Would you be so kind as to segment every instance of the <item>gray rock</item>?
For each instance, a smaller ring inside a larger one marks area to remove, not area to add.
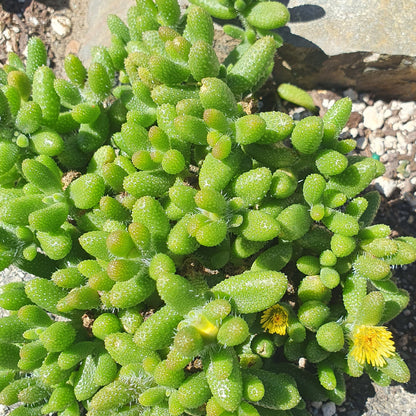
[[[323,416],[332,416],[336,415],[336,405],[332,402],[328,402],[324,404],[323,403],[322,410]]]
[[[349,88],[343,92],[344,97],[348,97],[353,101],[357,101],[358,99],[358,93],[354,90],[351,88]]]
[[[280,31],[287,43],[279,51],[279,57],[275,72],[277,80],[281,82],[292,82],[306,89],[311,89],[317,86],[328,88],[353,88],[360,91],[368,91],[384,98],[396,97],[405,100],[413,100],[416,95],[416,33],[413,28],[416,17],[416,8],[413,3],[406,0],[398,0],[386,3],[378,0],[367,0],[358,2],[354,0],[288,0],[287,5],[291,13],[291,23]]]
[[[298,43],[306,39],[316,45],[328,56],[333,56],[341,54],[359,52],[372,52],[373,54],[367,56],[366,62],[371,63],[377,62],[381,54],[416,56],[416,35],[414,31],[414,19],[416,15],[416,8],[407,0],[396,0],[392,2],[381,2],[377,0],[367,0],[358,2],[354,0],[303,0],[290,0],[285,2],[291,14],[291,21],[288,25],[292,35],[298,37]]]
[[[365,137],[360,137],[356,140],[357,144],[357,147],[362,150],[366,148],[368,144],[368,139]]]
[[[389,416],[393,415],[408,416],[416,416],[415,395],[405,390],[402,385],[398,386],[381,387],[373,383],[376,394],[374,397],[368,399],[366,403],[366,412],[361,416],[379,416],[384,415]]]
[[[106,23],[108,14],[115,14],[121,18],[126,23],[127,9],[135,4],[133,0],[119,1],[112,0],[108,1],[92,0],[89,2],[87,22],[87,30],[85,36],[81,41],[82,45],[79,52],[80,59],[85,63],[89,61],[91,49],[94,46],[98,45],[109,46],[110,44],[111,36]]]

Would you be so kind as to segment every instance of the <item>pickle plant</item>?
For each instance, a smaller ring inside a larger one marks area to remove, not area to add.
[[[336,102],[322,118],[311,115],[295,123],[286,113],[276,111],[245,114],[240,100],[260,86],[271,73],[275,51],[282,41],[272,30],[286,23],[290,15],[283,5],[275,2],[198,0],[182,14],[176,0],[140,0],[128,11],[127,24],[113,14],[107,20],[112,36],[111,47],[94,47],[88,70],[75,55],[67,56],[64,63],[67,79],[58,79],[46,64],[46,49],[39,39],[31,38],[25,65],[13,52],[0,74],[0,269],[13,264],[35,276],[27,282],[7,283],[1,289],[0,306],[10,314],[0,319],[0,404],[20,404],[10,415],[38,415],[54,413],[64,416],[150,415],[266,416],[271,415],[307,415],[308,400],[331,400],[339,404],[345,399],[345,376],[358,377],[365,373],[380,385],[409,381],[409,370],[396,352],[392,336],[385,324],[404,309],[410,297],[393,282],[392,269],[416,260],[416,238],[408,237],[391,238],[388,225],[372,225],[380,200],[379,193],[365,189],[385,168],[375,159],[350,155],[356,141],[338,139],[352,108],[348,97]],[[226,21],[239,17],[243,28],[226,24],[224,30],[242,41],[222,65],[213,46],[213,17]],[[282,86],[279,94],[314,109],[306,94],[291,86]]]

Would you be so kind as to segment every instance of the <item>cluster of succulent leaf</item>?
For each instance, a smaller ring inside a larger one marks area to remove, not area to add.
[[[47,65],[45,48],[39,38],[30,39],[26,65],[13,53],[0,74],[0,270],[14,264],[36,276],[25,283],[6,283],[0,293],[0,306],[11,313],[0,319],[0,404],[21,404],[10,415],[79,415],[86,409],[91,416],[124,415],[197,415],[220,416],[307,415],[306,401],[328,399],[340,404],[345,398],[345,374],[358,378],[365,371],[376,383],[407,382],[409,370],[390,344],[381,338],[380,351],[370,352],[356,342],[366,330],[385,335],[382,325],[404,310],[409,295],[393,283],[391,269],[416,260],[416,239],[409,237],[391,239],[388,225],[371,225],[380,202],[377,192],[362,192],[385,169],[378,160],[349,155],[356,142],[338,139],[352,108],[348,98],[336,102],[323,118],[311,115],[295,123],[286,113],[274,111],[246,114],[238,100],[261,85],[271,73],[275,51],[281,42],[272,30],[286,23],[290,15],[281,3],[199,0],[182,14],[176,0],[140,0],[129,10],[126,24],[113,14],[107,21],[112,35],[111,47],[95,47],[88,69],[72,54],[64,60],[68,80],[58,79]],[[221,65],[213,48],[213,16],[225,21],[239,16],[244,29],[225,24],[225,31],[242,41]],[[278,93],[287,97],[312,105],[295,87],[283,86]]]

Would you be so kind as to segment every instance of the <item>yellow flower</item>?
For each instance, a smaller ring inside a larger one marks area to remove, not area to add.
[[[286,329],[288,326],[288,314],[287,310],[282,305],[276,304],[263,312],[260,322],[265,330],[272,334],[277,333],[275,334],[284,335],[286,334]]]
[[[375,367],[383,367],[386,363],[385,358],[393,355],[395,351],[394,343],[391,332],[387,330],[387,328],[383,326],[379,326],[359,325],[353,332],[352,338],[353,346],[351,350],[351,353],[353,357],[358,363],[362,365],[366,362]]]

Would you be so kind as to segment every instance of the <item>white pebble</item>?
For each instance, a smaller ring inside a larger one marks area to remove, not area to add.
[[[301,368],[305,368],[306,364],[306,358],[302,357],[301,357],[298,362],[298,367]]]
[[[384,119],[387,119],[392,116],[393,113],[392,112],[389,108],[385,110],[383,115]]]
[[[398,153],[402,155],[406,155],[407,153],[407,146],[405,145],[399,144],[397,147],[397,149]]]
[[[393,130],[397,131],[398,130],[402,130],[402,123],[400,122],[395,122],[392,126]]]
[[[406,113],[410,116],[413,116],[416,112],[416,103],[412,101],[410,102],[405,102],[401,103],[400,108],[401,106],[401,111],[405,112]]]
[[[34,16],[29,16],[29,19],[28,19],[31,24],[31,25],[35,26],[39,26],[40,23],[38,19]]]
[[[393,111],[396,110],[400,110],[401,108],[402,103],[400,103],[400,102],[396,100],[392,100],[390,103],[390,106]]]
[[[13,52],[13,47],[12,42],[8,40],[7,42],[6,40],[6,48],[5,48],[7,53],[12,52]]]
[[[408,153],[408,144],[404,135],[399,131],[397,133],[398,144],[397,147],[398,152],[403,155]]]
[[[350,133],[352,137],[352,138],[356,138],[358,135],[358,129],[356,128],[352,128],[350,129]]]
[[[379,177],[374,180],[374,184],[377,190],[383,194],[386,198],[389,198],[397,188],[397,183],[395,180],[385,177]]]
[[[406,137],[401,131],[397,131],[396,134],[397,138],[399,143],[402,144],[406,143]]]
[[[53,16],[51,20],[51,26],[53,31],[60,36],[63,37],[68,36],[71,31],[71,21],[68,17],[64,16],[56,15],[58,16]]]
[[[402,130],[406,130],[408,132],[412,132],[416,130],[416,121],[413,120],[408,122],[402,126]]]
[[[362,97],[362,102],[363,100],[366,104],[371,105],[370,102],[371,104],[371,98],[369,94],[363,94]]]
[[[385,148],[383,139],[379,137],[373,139],[370,144],[370,148],[371,152],[376,154],[379,156],[383,155],[385,152]]]
[[[400,120],[398,116],[396,115],[389,117],[387,121],[386,119],[386,124],[390,125],[391,126],[395,124],[396,123],[400,122]]]
[[[336,405],[332,402],[328,402],[324,404],[323,403],[322,410],[323,416],[332,416],[336,415]]]
[[[382,107],[386,104],[383,101],[379,100],[377,101],[373,104],[373,108],[374,107],[378,110],[380,110],[384,108]]]
[[[400,110],[398,115],[402,123],[405,123],[410,120],[410,114],[402,109],[403,110]]]
[[[379,162],[386,163],[389,161],[389,155],[390,154],[386,153],[382,155],[381,155],[379,160],[381,161]],[[390,152],[392,151],[387,151]]]
[[[373,53],[367,56],[363,59],[363,62],[369,63],[373,62],[377,62],[380,58],[380,54],[378,53]]]
[[[363,120],[364,126],[372,130],[380,129],[383,126],[384,122],[383,114],[380,112],[374,107],[369,106],[365,109],[363,113]]]
[[[8,40],[11,38],[11,33],[9,28],[7,28],[3,31],[3,35],[7,41]]]
[[[330,100],[326,98],[322,100],[322,106],[328,109],[335,103],[335,100],[333,99]]]
[[[384,145],[386,149],[393,149],[396,147],[397,143],[397,141],[396,137],[388,135],[384,139]]]
[[[366,108],[366,104],[361,102],[359,103],[353,103],[352,106],[352,112],[357,112],[361,114],[364,110]]]

